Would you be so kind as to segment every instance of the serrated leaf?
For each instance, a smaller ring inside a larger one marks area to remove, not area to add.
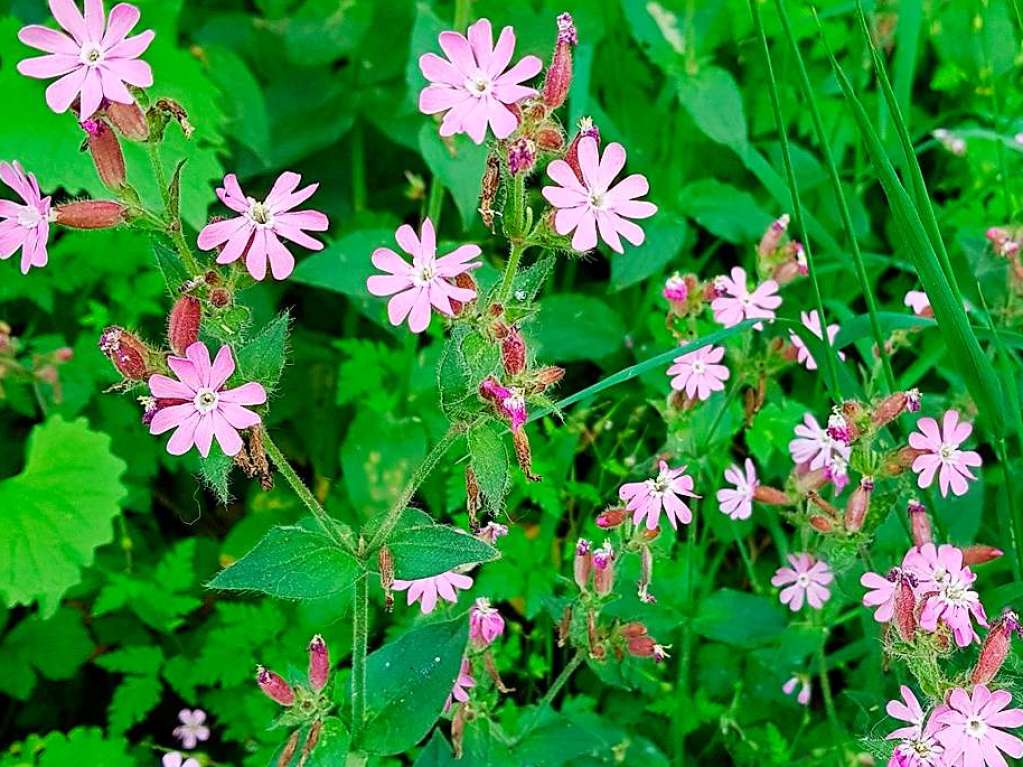
[[[244,378],[244,382],[255,381],[261,383],[269,392],[275,388],[281,376],[286,359],[291,319],[286,311],[270,322],[255,336],[237,351],[238,378]]]
[[[158,646],[143,645],[125,647],[104,654],[95,659],[95,664],[109,671],[125,674],[133,674],[155,676],[158,672],[163,662],[163,654]]]
[[[450,526],[437,524],[427,524],[396,529],[388,544],[394,559],[395,575],[398,579],[411,580],[439,575],[465,564],[487,562],[501,557],[499,551],[489,544]]]
[[[81,615],[70,608],[62,607],[50,619],[44,620],[37,614],[30,615],[12,628],[0,644],[0,664],[9,674],[0,675],[0,689],[19,699],[27,699],[36,681],[36,673],[50,680],[63,680],[72,678],[95,650],[94,642],[83,624]]]
[[[114,692],[108,712],[108,720],[109,728],[112,733],[123,733],[142,720],[159,702],[162,690],[162,683],[154,676],[128,675],[121,683]]]
[[[467,439],[470,463],[484,498],[484,506],[492,515],[496,515],[503,509],[505,496],[508,492],[511,481],[511,465],[504,435],[506,429],[502,429],[492,422],[486,422],[469,432]]]
[[[299,527],[274,527],[256,546],[238,561],[221,571],[207,584],[209,588],[259,592],[279,598],[293,600],[316,599],[348,591],[360,571],[355,559],[322,534]]]
[[[211,450],[208,456],[199,460],[200,472],[199,476],[202,481],[216,497],[221,504],[226,504],[231,500],[230,485],[230,475],[234,465],[233,458],[227,455],[221,450]]]
[[[20,474],[0,482],[0,509],[4,510],[4,524],[0,526],[0,591],[8,607],[39,600],[41,614],[45,617],[53,615],[64,592],[81,579],[81,568],[92,564],[94,549],[113,538],[112,522],[126,493],[120,479],[126,469],[125,463],[110,452],[110,437],[90,430],[84,418],[70,422],[56,416],[33,430],[29,438],[25,466]]]
[[[426,735],[441,713],[459,670],[468,637],[468,622],[463,615],[453,620],[430,625],[411,631],[373,653],[367,658],[367,718],[364,733],[358,746],[370,752],[385,755],[402,753],[417,743]]]

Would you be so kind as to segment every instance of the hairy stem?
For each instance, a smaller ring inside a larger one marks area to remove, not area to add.
[[[352,661],[351,702],[352,707],[351,724],[352,741],[356,743],[364,725],[366,716],[366,661],[368,649],[368,619],[369,589],[368,574],[364,571],[354,583],[355,594],[353,609],[353,638]]]
[[[148,154],[156,182],[160,190],[161,196],[163,202],[165,219],[160,222],[190,274],[194,276],[201,271],[198,263],[182,233],[182,224],[179,217],[171,209],[170,191],[168,187],[168,181],[162,159],[159,152],[159,144],[149,141],[147,145]]]
[[[526,243],[513,242],[511,246],[509,257],[497,297],[497,303],[502,304],[506,302],[510,296],[521,258],[527,247]]]

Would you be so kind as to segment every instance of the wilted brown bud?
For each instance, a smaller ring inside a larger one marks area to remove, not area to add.
[[[456,287],[471,290],[478,295],[478,287],[473,277],[467,272],[463,272],[454,278],[453,283]],[[452,309],[453,316],[457,317],[461,316],[465,308],[475,302],[475,297],[469,301],[464,302],[449,298]]]
[[[520,428],[512,430],[513,442],[518,465],[520,469],[528,480],[534,482],[539,482],[542,478],[534,473],[532,469],[532,460],[530,444],[524,428]]]
[[[596,612],[591,608],[587,614],[587,630],[590,654],[594,659],[601,660],[606,656],[606,651],[600,641],[597,630]]]
[[[514,688],[510,688],[505,685],[496,666],[491,650],[488,648],[484,654],[484,666],[491,680],[499,692],[506,694],[514,692]]]
[[[69,228],[90,230],[110,228],[115,227],[125,222],[126,209],[120,203],[112,201],[85,200],[63,204],[55,207],[55,223]]]
[[[168,318],[168,329],[167,336],[170,347],[178,356],[183,356],[188,347],[198,340],[202,314],[202,308],[198,299],[190,295],[181,295],[175,303]]]
[[[155,104],[156,109],[178,122],[183,134],[186,139],[190,139],[194,132],[194,127],[189,121],[187,112],[182,105],[172,99],[164,98],[159,98]]]
[[[216,308],[226,308],[231,302],[231,292],[223,288],[218,288],[211,291],[209,296],[210,304]]]
[[[300,734],[300,730],[296,729],[291,735],[286,743],[279,756],[277,762],[277,767],[289,767],[294,756],[297,750],[298,742]]]
[[[641,602],[647,604],[651,604],[656,602],[656,598],[649,592],[649,586],[652,580],[653,562],[653,554],[650,546],[643,546],[640,551],[641,563],[641,569],[640,578],[637,584],[637,595]]]
[[[87,119],[81,123],[87,135],[86,143],[98,174],[105,186],[112,190],[119,190],[124,184],[126,177],[125,163],[123,153],[117,135],[103,120]]]
[[[828,516],[833,519],[839,519],[841,515],[838,509],[829,502],[824,499],[815,491],[811,491],[807,493],[807,499]]]
[[[908,503],[907,509],[910,519],[910,524],[913,541],[915,546],[922,546],[933,541],[933,537],[929,515],[924,505],[912,498]]]
[[[316,719],[311,726],[306,740],[304,744],[301,756],[297,767],[304,767],[313,751],[317,745],[323,724],[322,720]]]
[[[526,345],[517,326],[511,326],[501,342],[501,355],[505,373],[510,376],[518,375],[525,371],[527,352]]]
[[[380,575],[381,586],[385,594],[385,607],[389,613],[393,608],[393,596],[392,589],[395,578],[394,569],[394,562],[393,555],[387,546],[382,546],[378,552],[378,567]]]
[[[99,350],[108,357],[122,376],[127,379],[135,381],[140,381],[148,378],[151,372],[149,361],[152,353],[148,346],[133,334],[118,326],[110,326],[105,329],[99,339]]]
[[[874,486],[873,478],[865,475],[861,480],[858,487],[853,491],[846,505],[845,518],[845,529],[850,532],[856,532],[861,529],[869,510],[870,499]]]
[[[482,506],[482,495],[474,469],[467,465],[464,473],[467,498],[467,511],[469,519],[470,528],[474,533],[479,527],[478,516]]]
[[[493,228],[495,211],[493,207],[500,185],[500,161],[496,154],[490,154],[487,158],[484,174],[481,180],[480,201],[479,211],[484,225],[489,229]]]
[[[571,605],[567,605],[562,612],[561,618],[558,624],[558,647],[564,647],[567,643],[569,638],[573,614]]]
[[[137,103],[125,104],[110,101],[105,110],[106,114],[110,121],[124,137],[130,140],[139,142],[146,141],[149,136],[149,127],[147,118]]]
[[[986,684],[994,678],[1002,666],[1011,648],[1011,640],[1014,633],[1023,635],[1019,621],[1015,612],[1007,609],[991,628],[984,640],[977,663],[971,674],[970,680],[972,684]]]
[[[470,710],[469,706],[462,704],[457,706],[452,719],[451,728],[451,735],[453,756],[456,760],[460,760],[464,754],[464,740],[465,728],[469,718]]]
[[[787,506],[792,504],[792,499],[782,491],[772,487],[761,484],[755,488],[754,497],[755,501],[768,505]]]
[[[625,508],[620,507],[606,509],[597,516],[596,521],[597,526],[603,529],[613,529],[621,525],[628,518],[628,512]]]
[[[988,545],[980,544],[975,544],[963,548],[963,563],[968,566],[984,564],[995,560],[1003,556],[1004,552],[997,548]]]
[[[524,389],[529,393],[534,394],[542,393],[562,380],[565,374],[565,369],[555,366],[547,366],[532,371],[524,385]]]

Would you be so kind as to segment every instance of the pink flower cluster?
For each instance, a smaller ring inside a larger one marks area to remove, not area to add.
[[[48,261],[47,243],[49,236],[49,229],[53,216],[50,197],[43,197],[34,174],[25,172],[18,162],[11,164],[2,161],[0,165],[0,180],[21,198],[20,203],[0,198],[0,260],[5,260],[21,249],[20,271],[25,274],[33,267],[44,267]]]
[[[789,451],[793,461],[800,467],[807,471],[823,470],[828,478],[840,490],[848,482],[847,469],[852,450],[847,442],[836,438],[835,428],[822,428],[812,414],[806,413],[801,424],[797,424],[794,430],[797,437],[789,442]]]

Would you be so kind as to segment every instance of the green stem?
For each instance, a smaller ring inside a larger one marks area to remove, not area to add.
[[[366,210],[367,205],[367,192],[365,160],[365,145],[364,130],[360,122],[356,121],[353,127],[352,146],[352,187],[353,207],[356,213]]]
[[[735,540],[753,589],[754,593],[759,594],[762,592],[762,588],[757,577],[749,551],[745,539],[740,533],[738,525],[733,520],[732,525]]]
[[[828,631],[826,627],[820,626],[820,642],[818,646],[818,671],[822,695],[830,725],[839,743],[844,740],[844,731],[839,720],[827,671],[826,646]]]
[[[152,141],[147,142],[147,149],[150,161],[165,209],[169,212],[170,204],[170,191],[168,187],[168,182],[162,159],[159,152],[159,144]]]
[[[442,211],[445,189],[438,177],[434,176],[431,181],[426,215],[433,223],[435,230],[439,229],[439,224]]]
[[[508,261],[506,265],[502,281],[497,296],[497,303],[503,304],[507,301],[511,294],[515,277],[517,273],[521,258],[527,247],[526,243],[513,241],[511,247]]]
[[[471,18],[471,0],[455,0],[454,23],[454,30],[461,32],[466,28]]]
[[[147,149],[153,171],[163,202],[165,219],[161,223],[166,233],[171,240],[181,259],[192,276],[201,272],[200,268],[183,234],[181,221],[172,210],[168,181],[162,159],[159,152],[159,144],[151,141],[147,143]]]
[[[520,742],[537,726],[542,712],[551,705],[558,694],[572,675],[586,659],[586,650],[578,649],[576,653],[555,679],[532,713],[529,720],[514,740],[515,745]]]
[[[168,228],[168,234],[186,267],[192,275],[198,274],[202,271],[189,246],[181,230],[181,221],[171,222]]]
[[[1005,487],[1011,522],[1010,538],[1015,556],[1013,564],[1013,570],[1017,580],[1023,570],[1023,511],[1016,499],[1013,474],[1008,458],[1007,444],[1005,438],[1000,438],[995,444],[997,457],[1001,463],[1005,480]]]
[[[351,724],[352,741],[357,742],[366,720],[366,661],[368,650],[368,617],[369,591],[368,574],[364,571],[354,583],[355,592],[353,610],[353,638],[352,661],[351,702],[352,707]]]

